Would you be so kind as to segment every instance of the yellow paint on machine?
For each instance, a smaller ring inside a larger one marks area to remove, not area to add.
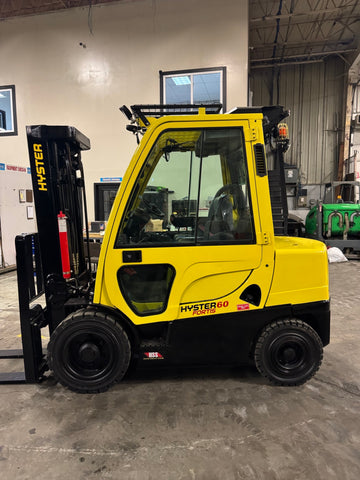
[[[326,247],[322,242],[298,237],[275,237],[275,262],[274,279],[270,291],[266,306],[273,306],[287,304],[298,304],[321,301],[326,301],[329,299],[328,278],[328,264],[326,251]]]
[[[262,114],[210,115],[200,111],[198,115],[164,117],[157,119],[149,118],[150,123],[131,161],[116,197],[108,222],[99,259],[94,296],[94,303],[105,305],[119,310],[136,325],[171,321],[192,316],[194,311],[207,315],[237,312],[249,310],[260,310],[270,306],[291,305],[329,300],[327,255],[324,245],[319,242],[306,239],[274,236],[269,188],[267,175],[258,175],[254,155],[254,145],[258,143],[264,144],[262,125]],[[224,128],[241,126],[244,134],[254,226],[256,241],[252,244],[188,246],[144,247],[134,247],[135,251],[141,249],[143,264],[161,265],[165,263],[174,267],[175,275],[166,307],[163,312],[143,316],[135,313],[121,293],[116,275],[123,264],[123,248],[115,248],[116,240],[124,212],[137,182],[140,192],[143,179],[141,172],[144,162],[157,139],[164,131],[175,129]],[[240,300],[241,293],[252,285],[260,286],[261,300],[258,305]],[[204,305],[191,311],[181,307],[185,305]]]
[[[47,186],[45,172],[45,168],[43,158],[42,144],[33,144],[33,149],[36,168],[38,190],[41,191],[47,191]]]

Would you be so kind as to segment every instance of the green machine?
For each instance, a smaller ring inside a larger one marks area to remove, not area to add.
[[[339,181],[326,184],[324,200],[317,203],[309,212],[306,218],[305,227],[306,236],[323,241],[328,247],[337,247],[346,253],[356,252],[360,252],[360,215],[359,192],[360,182],[352,181]]]

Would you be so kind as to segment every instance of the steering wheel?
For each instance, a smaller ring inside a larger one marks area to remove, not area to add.
[[[238,210],[238,211],[245,208],[246,204],[245,197],[242,189],[239,184],[226,184],[217,191],[214,198],[215,199],[219,197],[223,194],[227,194],[231,195],[234,199],[234,209]]]
[[[165,214],[156,204],[151,202],[143,197],[142,198],[142,202],[147,212],[148,213],[157,217],[163,218],[165,215]]]

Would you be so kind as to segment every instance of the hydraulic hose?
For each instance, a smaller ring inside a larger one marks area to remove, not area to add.
[[[346,240],[347,240],[347,238],[348,232],[350,227],[349,216],[347,212],[346,211],[344,215],[345,221],[345,228],[343,234],[343,239]]]
[[[350,217],[350,223],[353,224],[354,222],[354,217],[356,217],[360,216],[360,211],[355,211],[357,212],[353,212]]]

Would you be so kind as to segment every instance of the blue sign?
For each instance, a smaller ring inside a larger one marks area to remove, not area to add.
[[[27,167],[27,173],[30,174],[31,174],[31,168],[29,167]]]
[[[122,177],[102,177],[101,179],[100,177],[100,182],[120,182],[122,181]]]
[[[5,170],[5,164],[4,163],[0,163],[0,170]]]

